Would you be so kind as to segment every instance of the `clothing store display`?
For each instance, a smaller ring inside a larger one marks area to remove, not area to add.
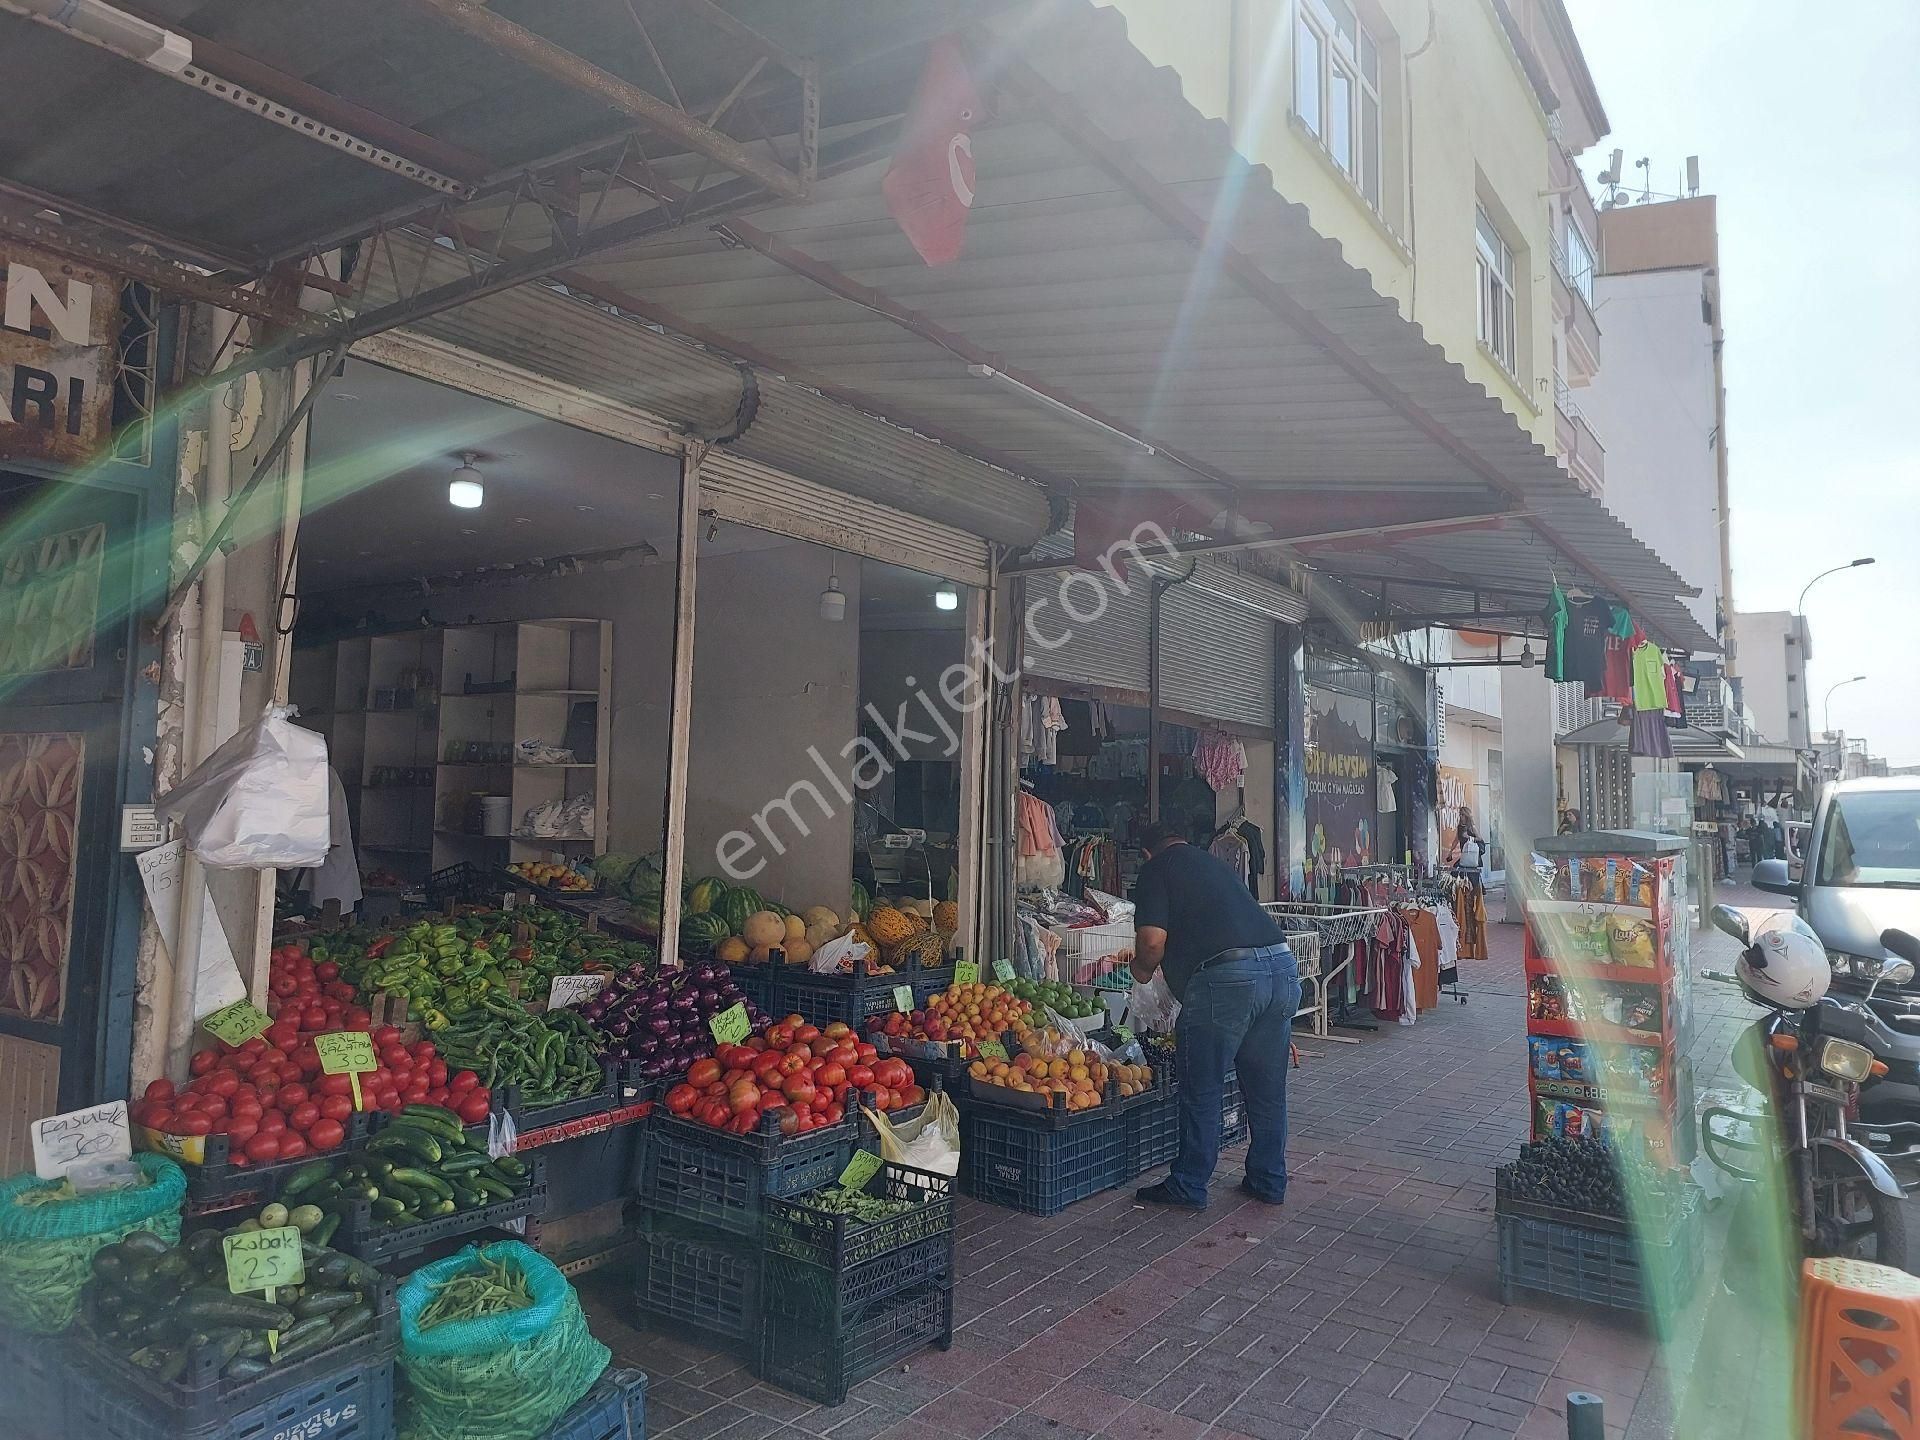
[[[1604,667],[1604,683],[1598,697],[1626,704],[1632,702],[1632,640],[1613,634],[1607,637]]]
[[[1102,742],[1095,729],[1093,721],[1093,705],[1084,700],[1065,700],[1060,703],[1065,724],[1057,742],[1057,754],[1062,757],[1085,757],[1099,753]]]
[[[1547,614],[1548,650],[1545,670],[1548,678],[1555,681],[1564,681],[1570,678],[1566,673],[1565,639],[1569,618],[1568,600],[1557,582],[1552,587],[1550,603]]]
[[[1439,968],[1439,981],[1442,986],[1454,986],[1458,985],[1459,928],[1455,910],[1451,907],[1442,907],[1433,912],[1440,937]]]
[[[1606,641],[1612,627],[1612,605],[1604,599],[1596,597],[1570,603],[1563,641],[1562,678],[1567,681],[1580,681],[1595,693],[1604,687],[1606,675],[1605,658]]]
[[[1263,834],[1259,826],[1251,821],[1243,819],[1238,824],[1239,833],[1246,842],[1249,850],[1249,889],[1257,899],[1260,894],[1260,882],[1266,871],[1267,859]]]
[[[1461,959],[1487,959],[1486,916],[1483,892],[1477,886],[1461,885],[1454,894],[1453,917],[1458,927],[1457,957]]]
[[[1394,814],[1398,807],[1396,792],[1398,781],[1397,773],[1391,764],[1383,761],[1376,764],[1376,773],[1377,795],[1376,806],[1378,814]]]
[[[1632,712],[1629,743],[1629,754],[1636,757],[1649,758],[1671,758],[1674,752],[1666,720],[1660,710],[1645,711],[1636,709]]]
[[[1230,825],[1219,831],[1212,840],[1209,851],[1214,857],[1221,860],[1244,884],[1248,883],[1250,872],[1250,848],[1236,827]]]
[[[1648,642],[1636,647],[1632,656],[1633,682],[1633,703],[1635,710],[1657,716],[1665,710],[1667,701],[1666,666],[1665,656],[1658,646]]]
[[[1200,733],[1192,752],[1195,772],[1216,792],[1238,787],[1246,769],[1246,751],[1241,741],[1223,731],[1209,730]]]
[[[1439,918],[1433,910],[1421,906],[1410,908],[1406,919],[1418,961],[1413,978],[1413,987],[1416,1011],[1436,1009],[1439,1001],[1441,940]]]

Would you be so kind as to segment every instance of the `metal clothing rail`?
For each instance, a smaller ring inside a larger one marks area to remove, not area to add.
[[[1311,1015],[1314,1036],[1342,1043],[1359,1043],[1355,1037],[1332,1035],[1333,1026],[1345,1022],[1332,1020],[1330,1001],[1334,984],[1343,979],[1353,963],[1351,949],[1329,970],[1324,959],[1332,946],[1351,945],[1368,938],[1387,912],[1387,907],[1357,907],[1314,902],[1283,900],[1261,903],[1289,934],[1304,932],[1316,935],[1319,949],[1310,973],[1303,967],[1301,977],[1304,1002],[1295,1016]],[[1370,1024],[1344,1025],[1344,1028],[1378,1028]]]

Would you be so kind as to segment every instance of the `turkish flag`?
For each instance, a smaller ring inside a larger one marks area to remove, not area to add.
[[[969,130],[980,113],[980,103],[957,39],[948,35],[932,42],[907,118],[904,136],[882,184],[889,211],[925,263],[933,267],[958,258],[964,246],[966,216],[974,197],[974,167]]]

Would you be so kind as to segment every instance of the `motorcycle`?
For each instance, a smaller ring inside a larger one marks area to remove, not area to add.
[[[1906,1268],[1907,1244],[1902,1188],[1885,1161],[1851,1133],[1862,1083],[1887,1070],[1873,1053],[1867,1019],[1854,1004],[1828,996],[1803,1009],[1784,1008],[1760,996],[1732,974],[1703,969],[1703,978],[1739,986],[1749,999],[1769,1010],[1735,1049],[1735,1071],[1771,1102],[1771,1119],[1711,1104],[1701,1114],[1702,1145],[1713,1165],[1747,1183],[1748,1211],[1770,1204],[1763,1171],[1739,1162],[1735,1155],[1773,1149],[1800,1249],[1810,1256],[1846,1256]],[[1747,947],[1752,943],[1749,918],[1738,910],[1719,905],[1711,912],[1714,925]],[[1912,978],[1912,962],[1901,959],[1885,963],[1884,978],[1897,985]]]

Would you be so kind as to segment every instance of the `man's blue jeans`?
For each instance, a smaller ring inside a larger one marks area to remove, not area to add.
[[[1299,1007],[1301,988],[1294,958],[1285,944],[1248,951],[1242,958],[1214,963],[1195,973],[1189,981],[1176,1025],[1176,1060],[1180,1109],[1179,1149],[1166,1183],[1174,1194],[1187,1203],[1204,1204],[1220,1148],[1226,1075],[1236,1069],[1250,1131],[1246,1174],[1248,1186],[1261,1198],[1279,1202],[1286,1190],[1286,1087],[1293,1018]]]

